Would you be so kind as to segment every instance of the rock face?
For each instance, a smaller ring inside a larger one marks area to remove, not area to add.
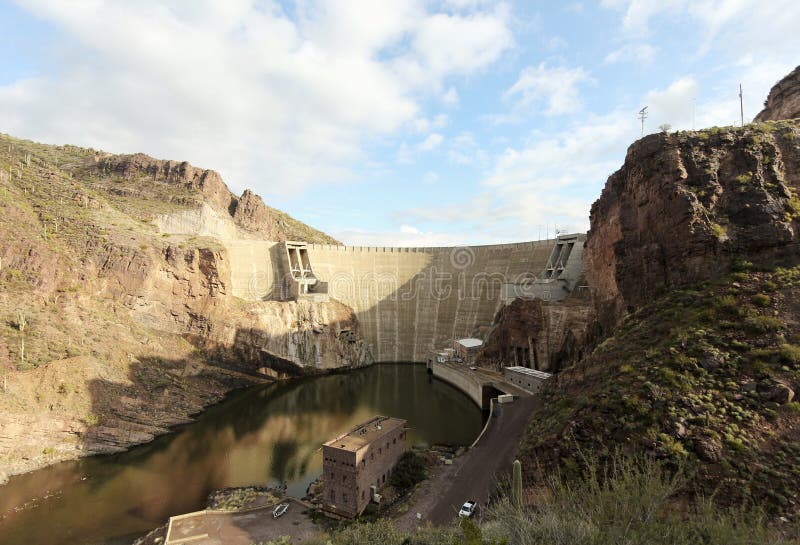
[[[771,90],[765,103],[765,107],[754,119],[755,122],[775,121],[780,120],[800,118],[800,66],[799,66],[775,85]]]
[[[650,135],[634,143],[629,149],[623,167],[609,178],[599,200],[591,207],[591,225],[584,254],[584,267],[601,324],[607,332],[627,312],[642,305],[667,289],[699,282],[730,270],[737,261],[777,263],[796,255],[800,213],[800,121],[785,121],[777,123],[683,133]]]
[[[267,206],[259,196],[249,190],[245,190],[241,197],[236,197],[228,188],[217,171],[195,168],[187,162],[168,161],[155,159],[140,153],[131,155],[115,155],[102,157],[97,159],[96,169],[104,175],[118,176],[129,180],[146,179],[153,182],[165,182],[202,195],[203,201],[214,209],[218,214],[231,216],[236,224],[247,232],[260,238],[277,241],[292,239],[329,244],[341,244],[330,236],[307,226],[284,213]],[[169,199],[191,205],[191,200],[180,195],[169,195]],[[148,196],[135,194],[131,196]]]
[[[16,164],[21,176],[0,175],[0,474],[9,475],[84,455],[118,450],[148,440],[183,422],[235,387],[335,368],[363,366],[373,361],[361,338],[358,319],[352,309],[338,302],[245,301],[232,294],[230,250],[218,235],[319,237],[319,241],[332,242],[330,238],[269,207],[249,191],[240,200],[230,192],[217,173],[176,162],[154,160],[144,155],[110,156],[71,146],[45,146],[0,135],[0,165]],[[157,217],[172,217],[177,227],[197,224],[221,227],[191,234],[180,228],[167,233],[159,229]],[[19,314],[25,315],[26,325],[20,327]]]
[[[483,347],[476,357],[476,362],[485,366],[517,365],[550,372],[555,372],[580,358],[584,354],[582,349],[588,325],[595,316],[590,301],[572,298],[563,302],[553,303],[536,299],[516,299],[501,309],[494,321],[496,325],[490,330]]]

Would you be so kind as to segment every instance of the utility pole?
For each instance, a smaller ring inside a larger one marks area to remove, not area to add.
[[[744,126],[743,109],[743,98],[742,85],[740,82],[740,90],[739,94],[740,102],[740,112],[741,124],[742,128]]]
[[[641,122],[641,136],[643,136],[644,126],[644,122],[647,117],[647,112],[648,106],[645,106],[639,111],[638,116]]]

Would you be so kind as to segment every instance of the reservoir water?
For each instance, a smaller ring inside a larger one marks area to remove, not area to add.
[[[321,376],[262,386],[238,392],[200,415],[196,421],[154,441],[120,454],[94,457],[59,464],[10,479],[9,483],[0,487],[0,545],[106,545],[129,544],[136,537],[166,522],[170,516],[204,508],[207,495],[214,489],[235,486],[288,484],[288,494],[302,498],[309,483],[322,472],[321,444],[376,414],[408,419],[412,444],[470,445],[480,432],[483,421],[481,412],[464,393],[426,374],[425,365],[381,364],[347,373]]]

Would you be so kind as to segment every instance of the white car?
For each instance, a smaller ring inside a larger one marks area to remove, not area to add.
[[[273,518],[277,518],[285,514],[289,507],[289,503],[282,503],[284,504],[280,504],[274,508],[273,513]]]
[[[474,513],[477,506],[477,502],[473,500],[465,502],[462,506],[458,514],[459,517],[471,517]]]

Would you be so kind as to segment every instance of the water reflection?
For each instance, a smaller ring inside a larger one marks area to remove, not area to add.
[[[35,545],[123,543],[163,523],[169,516],[202,508],[209,491],[224,487],[287,482],[291,495],[303,496],[308,485],[321,471],[321,443],[378,413],[408,419],[414,443],[467,445],[478,435],[482,423],[480,411],[464,395],[448,385],[427,376],[424,365],[384,364],[346,374],[332,375],[255,388],[238,394],[203,414],[196,423],[183,427],[179,432],[118,455],[97,457],[65,463],[14,478],[0,490],[0,545]]]

